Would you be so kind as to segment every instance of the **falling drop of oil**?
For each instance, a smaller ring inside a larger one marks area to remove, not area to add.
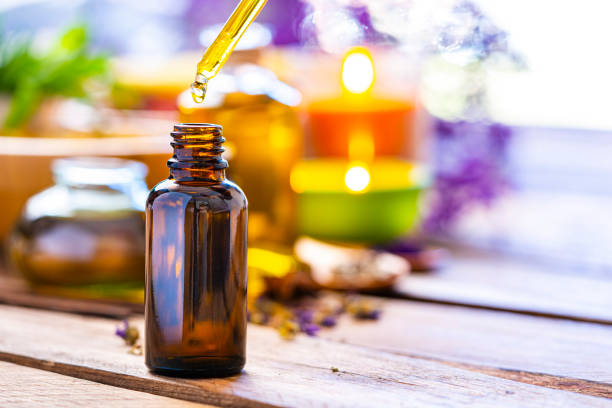
[[[195,81],[191,84],[191,91],[194,102],[198,103],[202,103],[204,99],[206,93],[207,87],[207,79],[202,75],[198,74]]]

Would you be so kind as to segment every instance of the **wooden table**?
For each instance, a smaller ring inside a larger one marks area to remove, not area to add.
[[[600,276],[582,276],[576,271],[562,271],[532,262],[461,250],[447,268],[435,273],[409,276],[398,285],[394,298],[379,299],[384,311],[378,322],[357,322],[347,317],[340,320],[338,327],[322,331],[318,337],[299,336],[293,341],[283,341],[273,329],[249,325],[247,365],[242,375],[224,379],[177,379],[150,374],[143,363],[143,357],[127,353],[128,348],[113,333],[119,318],[126,314],[134,324],[143,325],[140,309],[119,305],[95,305],[96,316],[86,315],[92,304],[67,301],[63,303],[0,287],[0,407],[87,406],[189,407],[198,405],[250,407],[283,406],[412,407],[419,406],[554,407],[581,406],[612,407],[612,282]]]

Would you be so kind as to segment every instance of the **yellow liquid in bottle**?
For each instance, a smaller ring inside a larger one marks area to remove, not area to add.
[[[191,87],[192,97],[197,104],[203,101],[206,91],[207,81],[214,77],[225,63],[231,54],[240,39],[248,27],[254,20],[267,2],[267,0],[242,0],[238,5],[215,40],[208,48],[197,66],[197,72],[195,80]]]

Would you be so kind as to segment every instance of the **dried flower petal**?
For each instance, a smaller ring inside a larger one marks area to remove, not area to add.
[[[311,323],[306,323],[302,325],[301,324],[300,329],[301,331],[309,336],[316,336],[316,335],[320,328],[318,325]]]
[[[349,300],[347,307],[347,311],[357,319],[366,320],[377,320],[380,316],[380,310],[374,306],[371,301],[366,300],[358,299]]]
[[[123,320],[121,324],[116,327],[115,334],[123,339],[125,339],[128,326],[128,324],[127,320]]]
[[[277,329],[282,338],[286,340],[291,340],[295,337],[299,330],[299,327],[297,323],[289,320],[285,320]]]
[[[125,344],[132,345],[136,344],[140,336],[138,328],[134,326],[130,326],[127,320],[125,320],[115,329],[115,334],[125,340]]]
[[[345,313],[351,314],[354,318],[364,320],[375,320],[379,318],[381,312],[374,302],[368,298],[363,298],[353,293],[346,295],[335,293],[327,293],[327,294],[315,297],[307,297],[291,303],[285,304],[262,296],[249,304],[248,319],[252,323],[275,328],[283,339],[292,339],[300,332],[310,336],[316,336],[321,329],[336,326],[338,317]]]
[[[300,309],[295,312],[295,314],[297,319],[300,324],[305,323],[312,323],[314,314],[313,310],[305,309]]]
[[[143,351],[142,347],[140,343],[137,343],[132,346],[128,352],[131,354],[136,355],[143,355]]]
[[[126,344],[131,345],[135,345],[140,337],[138,328],[137,328],[133,326],[128,326],[125,337],[125,340]]]
[[[355,314],[355,318],[365,320],[378,320],[380,317],[381,311],[378,309],[374,309],[372,310],[365,310],[358,312],[360,313]]]
[[[321,326],[326,327],[332,327],[336,325],[337,323],[337,319],[333,316],[325,316],[321,321]]]

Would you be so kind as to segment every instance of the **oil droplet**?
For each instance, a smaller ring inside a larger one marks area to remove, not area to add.
[[[191,91],[193,100],[197,103],[201,103],[203,102],[206,91],[206,84],[198,83],[199,82],[194,82],[191,86]]]
[[[197,74],[195,80],[191,86],[191,91],[194,102],[198,103],[202,103],[204,99],[206,93],[207,87],[207,78],[200,74]]]

